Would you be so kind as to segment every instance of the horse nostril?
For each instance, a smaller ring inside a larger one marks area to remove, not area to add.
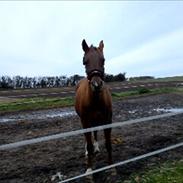
[[[103,85],[103,81],[101,81],[100,84],[101,88]]]
[[[97,87],[98,89],[99,85],[95,80],[93,84],[96,89]]]
[[[95,91],[96,90],[100,90],[102,88],[103,84],[103,82],[102,81],[96,82],[98,81],[94,81],[93,80],[92,85]]]

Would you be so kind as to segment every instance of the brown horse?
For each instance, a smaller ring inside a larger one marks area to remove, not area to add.
[[[104,64],[105,58],[104,60],[103,50],[104,46],[103,41],[101,41],[98,48],[91,45],[89,48],[85,40],[82,40],[82,47],[84,52],[83,63],[85,66],[87,78],[81,80],[78,84],[76,88],[76,94],[75,107],[76,111],[80,118],[83,128],[88,128],[112,123],[112,101],[110,92],[104,82]],[[94,144],[91,133],[85,133],[86,143],[87,157],[87,172],[91,171],[92,165],[92,157],[93,153],[99,151],[97,140],[97,131],[94,132]],[[106,148],[108,153],[108,161],[110,165],[112,162],[112,158],[111,135],[111,129],[105,129],[104,131]]]

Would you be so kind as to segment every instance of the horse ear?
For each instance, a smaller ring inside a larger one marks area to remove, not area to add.
[[[83,39],[82,44],[82,48],[85,53],[89,50],[89,48],[85,40],[86,39]]]
[[[103,52],[104,44],[102,39],[99,44],[99,47],[98,47],[101,52]]]

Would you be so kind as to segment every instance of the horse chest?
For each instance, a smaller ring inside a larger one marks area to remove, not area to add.
[[[104,104],[97,102],[99,103],[91,103],[87,108],[86,112],[87,112],[86,114],[89,120],[94,121],[103,121],[106,115],[105,113],[106,113],[105,105],[102,105]]]

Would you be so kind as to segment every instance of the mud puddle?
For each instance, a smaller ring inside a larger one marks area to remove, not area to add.
[[[183,108],[156,108],[158,109],[154,109],[158,112],[166,112],[179,113],[183,112]]]
[[[37,119],[41,120],[55,118],[64,118],[77,115],[74,109],[75,108],[63,108],[59,109],[56,109],[33,112],[18,114],[4,116],[0,117],[0,123],[17,122],[17,121],[28,120],[37,120]],[[159,108],[151,109],[151,110],[147,112],[152,115],[154,113],[152,112],[157,112],[157,114],[162,113],[166,113],[171,112],[175,113],[179,112],[183,112],[183,108],[176,108],[170,107],[168,108]],[[134,109],[136,110],[129,110],[128,113],[130,114],[134,114],[138,112],[138,110]]]
[[[25,120],[42,120],[52,118],[63,118],[76,115],[74,108],[62,108],[58,109],[54,109],[41,111],[31,112],[17,114],[1,116],[0,119],[0,123],[4,123],[15,122]]]

